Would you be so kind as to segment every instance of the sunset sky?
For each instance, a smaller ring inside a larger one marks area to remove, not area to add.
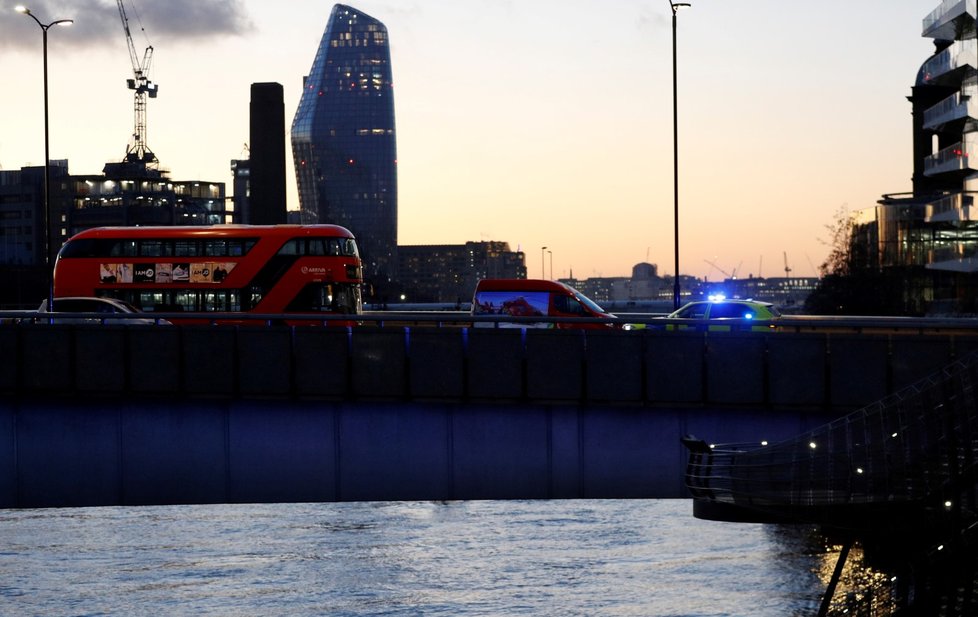
[[[398,151],[400,244],[462,243],[468,240],[504,240],[526,252],[530,276],[541,276],[541,246],[552,251],[553,277],[627,276],[638,261],[654,262],[662,275],[673,273],[673,161],[671,9],[668,0],[368,0],[348,3],[386,24],[391,41]],[[804,3],[787,0],[689,0],[694,6],[679,13],[680,272],[719,281],[725,274],[783,276],[785,253],[794,276],[813,276],[827,252],[828,229],[839,213],[873,206],[881,194],[909,191],[912,167],[909,93],[918,69],[934,46],[921,36],[921,20],[940,3],[936,0],[824,0]],[[155,47],[150,77],[161,89],[148,106],[147,142],[174,179],[231,182],[229,160],[245,156],[251,82],[283,83],[288,129],[333,3],[308,0],[125,0],[136,48]],[[71,174],[92,174],[124,156],[133,127],[130,59],[116,3],[104,0],[0,0],[0,170],[44,164],[41,30],[13,8],[24,3],[43,22],[71,18],[76,25],[48,32],[51,159],[68,159]],[[289,208],[299,208],[288,147]]]

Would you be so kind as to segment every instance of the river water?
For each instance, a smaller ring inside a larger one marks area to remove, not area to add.
[[[814,616],[834,559],[807,528],[708,522],[692,518],[690,500],[573,500],[225,505],[27,510],[0,510],[0,615],[382,615],[507,616],[512,615],[607,616]]]

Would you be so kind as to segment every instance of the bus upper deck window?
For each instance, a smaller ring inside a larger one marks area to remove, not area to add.
[[[113,243],[109,252],[110,256],[137,256],[137,245],[135,240],[118,240]]]
[[[157,240],[144,240],[140,242],[139,251],[139,256],[163,256],[162,242]]]
[[[176,256],[198,256],[198,251],[197,242],[193,240],[176,240],[174,248],[174,252]]]
[[[209,240],[204,243],[204,254],[207,256],[228,256],[228,251],[227,242],[223,240]]]
[[[324,244],[325,240],[320,238],[310,238],[308,241],[308,255],[322,256],[327,254],[327,250]]]
[[[278,254],[283,255],[297,255],[301,254],[300,249],[299,242],[294,239],[287,242],[279,249]]]

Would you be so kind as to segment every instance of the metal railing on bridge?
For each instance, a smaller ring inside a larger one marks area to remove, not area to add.
[[[779,443],[709,444],[690,435],[682,440],[690,452],[685,481],[694,499],[694,514],[700,518],[738,522],[812,522],[848,539],[827,595],[830,600],[851,541],[859,541],[891,556],[907,571],[919,572],[913,591],[903,590],[905,604],[910,597],[925,614],[967,615],[978,609],[974,552],[978,538],[978,354],[973,354],[886,398],[793,439]],[[959,610],[931,612],[939,606],[959,606]],[[828,599],[820,614],[828,614]]]
[[[643,329],[552,329],[532,327],[555,322],[586,325],[602,324],[594,319],[474,317],[466,314],[379,312],[353,316],[317,316],[314,322],[328,327],[283,326],[296,315],[200,314],[201,323],[179,326],[120,323],[110,314],[73,314],[68,321],[35,314],[0,313],[8,322],[0,327],[0,392],[24,394],[195,396],[243,398],[252,397],[471,400],[526,400],[637,405],[733,405],[775,409],[792,408],[850,411],[893,392],[978,347],[978,319],[799,318],[779,320],[780,329],[715,331],[716,323],[626,316],[627,323],[653,324]],[[176,318],[179,314],[152,313],[155,318]],[[226,319],[237,325],[215,326]]]

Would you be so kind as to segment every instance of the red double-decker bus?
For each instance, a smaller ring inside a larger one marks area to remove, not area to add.
[[[354,236],[345,228],[333,225],[281,225],[269,226],[223,225],[200,227],[109,227],[86,230],[70,238],[59,251],[54,269],[54,297],[112,297],[124,300],[145,312],[188,313],[250,313],[270,314],[303,313],[354,315],[361,313],[362,266]]]

